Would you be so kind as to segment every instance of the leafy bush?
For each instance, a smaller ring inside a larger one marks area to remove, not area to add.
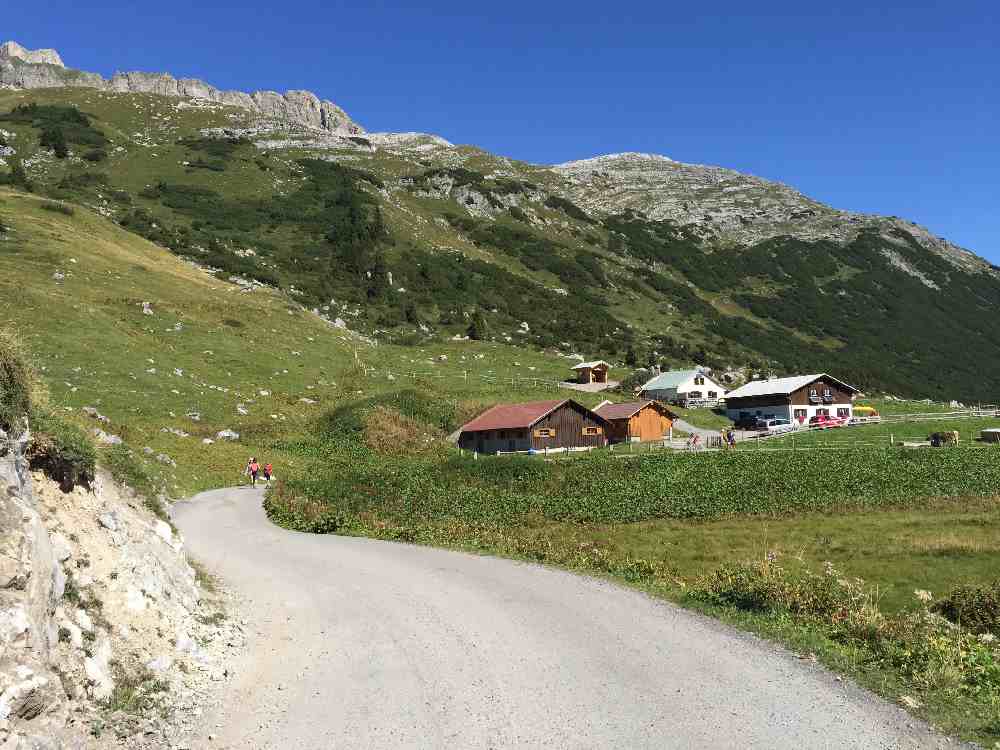
[[[33,470],[40,470],[60,485],[66,493],[77,485],[89,486],[95,476],[97,454],[91,441],[83,429],[44,409],[36,409],[31,413],[32,439],[28,449],[29,464]]]
[[[1000,578],[990,584],[978,587],[966,586],[954,589],[944,598],[935,603],[933,609],[951,621],[977,633],[988,633],[1000,639]]]
[[[52,149],[58,158],[66,158],[70,145],[86,148],[90,151],[103,148],[108,142],[104,134],[93,126],[89,117],[73,106],[55,105],[39,105],[34,102],[17,106],[9,112],[0,114],[0,122],[27,124],[39,131],[39,142],[42,147]]]
[[[546,200],[544,206],[561,211],[571,217],[580,221],[588,223],[595,223],[593,219],[577,205],[568,200],[556,195],[550,195]]]
[[[28,192],[33,192],[33,185],[29,179],[21,161],[16,159],[11,159],[11,171],[7,173],[0,173],[0,185],[5,185],[13,187],[18,187]]]
[[[46,201],[42,203],[40,207],[45,210],[62,214],[68,216],[72,216],[76,213],[73,207],[64,203],[53,201]]]
[[[143,500],[145,507],[157,517],[170,523],[169,515],[159,499],[160,485],[137,458],[135,453],[125,443],[106,447],[102,452],[102,464],[109,472],[115,481],[134,490]]]
[[[917,611],[892,617],[887,616],[879,610],[877,591],[861,580],[846,578],[828,562],[822,573],[806,570],[789,570],[769,558],[761,561],[724,566],[699,580],[690,589],[688,594],[692,599],[713,605],[792,619],[819,628],[831,638],[851,644],[863,661],[897,673],[918,690],[938,692],[949,696],[966,695],[992,704],[1000,700],[1000,648],[994,635],[978,636],[967,630],[957,629],[927,608],[931,596],[926,592],[915,592],[924,606]]]
[[[34,378],[20,343],[13,331],[9,329],[0,329],[0,428],[6,432],[19,431],[31,408],[33,391]]]

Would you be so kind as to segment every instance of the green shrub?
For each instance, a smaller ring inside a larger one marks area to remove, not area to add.
[[[944,598],[934,604],[933,609],[951,621],[977,633],[988,633],[1000,638],[1000,578],[987,585],[981,586],[965,586],[954,589]]]
[[[530,219],[526,213],[522,209],[517,206],[511,206],[508,210],[512,218],[518,221],[525,223],[530,223]]]
[[[66,493],[77,485],[89,486],[95,475],[97,454],[91,441],[82,428],[45,409],[34,409],[31,414],[32,434],[28,452],[29,464],[33,470],[40,470],[59,484]]]
[[[144,506],[159,519],[170,522],[169,515],[159,498],[160,486],[156,479],[144,466],[133,451],[126,444],[122,443],[105,448],[102,452],[102,464],[109,472],[116,482],[131,488],[142,498]]]
[[[561,211],[570,217],[586,223],[594,223],[593,219],[577,205],[568,200],[558,196],[550,195],[545,202],[546,207]]]
[[[41,204],[41,208],[45,210],[63,214],[67,216],[73,216],[75,212],[73,207],[64,203],[53,201],[46,201]]]
[[[8,329],[0,329],[0,428],[7,432],[19,431],[25,418],[30,413],[34,379],[30,367],[25,358],[22,347],[14,332]]]

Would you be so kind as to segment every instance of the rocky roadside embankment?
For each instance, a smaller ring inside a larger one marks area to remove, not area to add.
[[[152,749],[185,747],[183,739],[202,713],[217,702],[230,675],[227,666],[245,642],[242,626],[233,618],[233,603],[214,591],[210,580],[196,574],[185,556],[183,541],[168,524],[155,518],[131,492],[120,488],[102,472],[90,490],[78,487],[64,494],[53,481],[28,469],[23,442],[10,442],[0,454],[0,749],[5,750],[48,750],[119,747]]]

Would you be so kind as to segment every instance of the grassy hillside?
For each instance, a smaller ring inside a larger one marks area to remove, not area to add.
[[[509,397],[544,398],[567,394],[547,384],[566,376],[568,361],[502,345],[478,342],[436,342],[425,347],[376,346],[329,323],[266,287],[248,291],[218,279],[88,210],[33,195],[0,189],[0,271],[6,283],[0,303],[0,321],[19,332],[51,389],[51,401],[84,426],[120,436],[173,494],[234,483],[250,453],[270,459],[282,474],[303,468],[301,456],[286,447],[308,432],[320,414],[343,401],[415,386],[435,389],[442,399],[465,411]],[[82,414],[82,407],[92,407],[111,420],[109,425]],[[218,432],[229,428],[241,434],[238,442],[215,439]],[[176,467],[156,460],[160,453],[176,462]]]
[[[501,158],[470,147],[442,147],[427,139],[404,143],[326,138],[281,130],[246,130],[246,112],[218,106],[195,107],[153,95],[114,95],[84,90],[0,91],[0,135],[16,151],[0,178],[15,188],[88,205],[127,229],[215,270],[220,279],[237,278],[281,288],[300,304],[388,343],[445,341],[455,334],[630,361],[689,366],[694,362],[725,370],[830,371],[862,388],[944,399],[996,400],[1000,333],[986,324],[1000,305],[1000,283],[985,264],[960,266],[925,248],[899,221],[864,231],[848,243],[778,237],[744,247],[720,244],[684,227],[625,210],[610,214],[586,212],[567,198],[568,182],[558,172]]]

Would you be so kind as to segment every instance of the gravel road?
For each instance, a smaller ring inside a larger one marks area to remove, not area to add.
[[[193,556],[215,571],[243,601],[249,643],[221,707],[204,717],[204,729],[189,747],[322,750],[330,748],[658,748],[909,748],[956,747],[898,709],[771,645],[671,605],[605,582],[519,562],[372,540],[292,533],[270,525],[261,508],[262,491],[243,488],[208,492],[176,506],[174,515]]]

